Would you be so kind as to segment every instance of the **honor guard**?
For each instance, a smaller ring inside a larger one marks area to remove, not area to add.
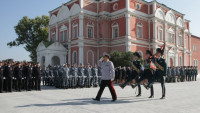
[[[78,86],[79,84],[79,87],[83,88],[85,84],[85,80],[86,76],[84,74],[85,69],[83,64],[80,64],[80,67],[78,69],[78,75],[79,79],[78,82],[79,80]]]
[[[96,87],[98,86],[98,69],[96,63],[95,65],[92,69],[92,74],[93,78],[92,83],[93,81],[93,86]]]
[[[85,84],[86,87],[91,87],[92,83],[92,73],[91,68],[89,62],[87,66],[85,69],[84,73],[86,77]]]
[[[3,71],[2,62],[0,60],[0,93],[3,93]]]
[[[5,88],[7,92],[12,92],[12,76],[13,78],[12,72],[13,70],[10,63],[8,62],[4,68],[3,73],[4,77],[5,75],[5,80],[6,84]]]

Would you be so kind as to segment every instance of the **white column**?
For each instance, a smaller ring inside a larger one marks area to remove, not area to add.
[[[71,45],[68,45],[68,64],[71,64]]]
[[[179,38],[178,33],[178,27],[176,27],[175,36],[175,44],[177,48],[178,46],[178,36]]]
[[[126,8],[129,12],[130,8],[130,0],[126,0]]]
[[[83,40],[83,21],[84,17],[81,13],[79,16],[79,40]]]
[[[164,23],[164,33],[165,31],[164,36],[164,41],[167,42],[168,41],[167,34],[167,23]]]
[[[189,45],[190,57],[190,67],[192,64],[192,59],[191,54],[192,56],[191,51],[191,33],[189,36]]]
[[[126,49],[127,53],[129,51],[131,51],[131,43],[129,39],[131,38],[130,35],[130,14],[127,13],[126,16]]]
[[[68,23],[69,21],[69,42],[71,42],[71,19],[69,19]]]
[[[153,21],[153,38],[154,42],[157,42],[157,20],[155,18]]]
[[[178,50],[176,50],[175,53],[175,66],[178,66]]]
[[[84,64],[84,60],[82,59],[84,59],[84,55],[83,50],[84,52],[83,47],[83,42],[79,42],[79,56],[78,54],[79,58],[79,64],[82,64],[80,63]]]
[[[56,22],[56,41],[58,41],[58,24]]]
[[[154,14],[156,11],[156,4],[157,6],[156,0],[154,0],[153,7],[153,14],[156,15]]]

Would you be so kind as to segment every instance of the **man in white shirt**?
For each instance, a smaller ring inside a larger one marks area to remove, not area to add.
[[[99,65],[101,68],[102,76],[101,80],[102,79],[101,83],[100,88],[96,97],[97,98],[95,98],[92,100],[99,101],[100,101],[101,96],[106,86],[108,86],[109,89],[111,93],[112,97],[113,101],[112,99],[113,102],[117,100],[117,96],[114,88],[113,85],[112,81],[114,80],[115,76],[115,72],[113,63],[110,60],[109,62],[110,55],[108,53],[104,52],[103,56],[99,61]]]

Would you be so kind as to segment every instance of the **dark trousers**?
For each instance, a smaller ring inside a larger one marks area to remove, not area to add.
[[[16,81],[16,90],[21,91],[22,85],[22,78],[17,78]]]
[[[195,79],[196,82],[197,80],[197,76],[196,74],[194,79]]]
[[[115,90],[113,86],[113,84],[111,80],[102,80],[101,83],[100,88],[96,97],[97,100],[100,100],[102,94],[106,86],[108,86],[109,89],[112,96],[112,99],[115,100],[117,99],[117,96]]]
[[[6,80],[6,91],[8,92],[12,92],[12,84],[13,80],[12,82],[12,77],[7,77]]]
[[[3,77],[0,77],[0,93],[4,92],[3,91]]]
[[[42,78],[36,78],[35,81],[35,89],[37,90],[41,90],[41,85],[40,87],[41,79]]]
[[[138,84],[138,95],[141,95],[141,86],[142,85]]]
[[[165,76],[160,75],[156,75],[156,77],[152,78],[149,82],[148,87],[150,87],[151,88],[153,84],[156,80],[160,80],[162,91],[162,97],[165,97],[166,88],[165,87]]]

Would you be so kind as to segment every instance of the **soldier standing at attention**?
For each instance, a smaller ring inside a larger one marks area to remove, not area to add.
[[[197,81],[198,70],[198,66],[196,66],[195,69],[195,81]]]
[[[112,100],[113,102],[117,100],[117,96],[114,88],[113,85],[112,81],[114,80],[115,76],[115,72],[113,63],[110,60],[109,62],[110,55],[108,53],[104,52],[103,55],[103,59],[102,57],[99,61],[99,65],[101,68],[102,76],[101,80],[102,79],[101,83],[100,88],[96,97],[97,98],[93,98],[93,100],[100,101],[101,96],[106,86],[108,86],[109,89],[112,96]]]
[[[3,74],[6,78],[6,91],[8,92],[12,92],[12,71],[13,71],[10,63],[8,62],[4,69]]]
[[[22,64],[18,63],[17,64],[17,65],[14,69],[14,76],[16,79],[16,91],[17,89],[20,93],[21,92],[22,84],[22,75],[21,66],[20,65]]]
[[[33,74],[35,77],[35,89],[37,90],[41,90],[41,85],[40,87],[41,79],[41,70],[40,65],[38,62],[37,64],[33,69]]]
[[[3,91],[3,73],[2,62],[0,60],[0,93],[4,92]]]

